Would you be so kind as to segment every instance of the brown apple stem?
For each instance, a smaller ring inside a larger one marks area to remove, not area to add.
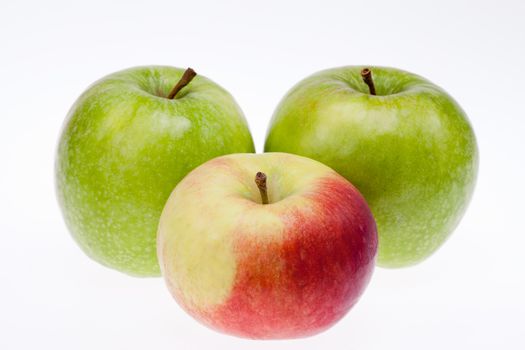
[[[187,68],[180,80],[177,83],[170,92],[167,98],[170,99],[174,99],[178,92],[192,81],[192,79],[198,74],[191,68]]]
[[[368,85],[369,89],[371,95],[376,95],[376,93],[375,86],[373,81],[372,74],[371,70],[368,68],[364,68],[363,70],[362,68],[361,75],[362,77],[364,82]]]
[[[260,193],[262,200],[262,204],[268,204],[269,202],[268,198],[266,180],[267,182],[267,175],[262,172],[257,172],[256,176],[255,177],[255,182],[260,192]]]

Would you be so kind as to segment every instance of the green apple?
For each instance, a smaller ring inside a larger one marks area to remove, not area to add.
[[[277,107],[268,131],[265,148],[269,152],[289,152],[313,158],[322,162],[339,172],[357,187],[368,201],[377,222],[379,238],[378,265],[386,267],[401,267],[421,262],[439,248],[455,228],[463,215],[473,192],[478,166],[478,152],[474,133],[464,111],[444,90],[418,75],[392,68],[347,66],[318,72],[302,81],[290,90]]]
[[[294,338],[313,335],[327,329],[344,316],[358,300],[368,283],[374,268],[377,245],[377,232],[373,216],[364,198],[350,182],[327,166],[308,158],[282,153],[227,155],[210,160],[189,173],[172,192],[161,215],[158,234],[158,254],[163,275],[172,294],[181,306],[199,321],[215,329],[238,336],[261,339]]]
[[[87,255],[106,266],[137,276],[159,276],[160,272],[156,254],[156,232],[162,208],[174,187],[187,173],[205,161],[221,155],[242,152],[254,152],[253,141],[243,113],[230,94],[215,83],[200,75],[196,77],[194,71],[162,66],[132,68],[109,75],[95,83],[79,97],[69,112],[60,137],[56,159],[56,183],[58,198],[66,223],[74,238]]]

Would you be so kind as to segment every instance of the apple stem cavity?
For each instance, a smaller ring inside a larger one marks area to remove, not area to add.
[[[198,74],[191,68],[187,68],[180,79],[170,92],[167,98],[170,99],[174,99],[178,92],[192,81],[192,79]]]
[[[255,177],[255,182],[260,192],[260,193],[262,200],[262,204],[269,204],[266,181],[267,181],[267,177],[265,173],[261,172],[257,172],[256,176]]]
[[[363,79],[363,80],[367,85],[369,89],[370,94],[372,95],[376,95],[376,93],[375,86],[373,81],[372,74],[371,70],[369,68],[365,68],[361,70],[361,75]]]

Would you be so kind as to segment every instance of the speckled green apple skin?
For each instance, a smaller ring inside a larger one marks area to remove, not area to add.
[[[135,67],[112,74],[95,83],[79,97],[69,112],[60,137],[56,159],[56,183],[58,198],[67,225],[74,238],[87,255],[104,265],[135,276],[160,276],[160,271],[156,254],[156,232],[162,208],[174,187],[187,173],[204,162],[217,156],[233,153],[254,152],[253,140],[242,112],[230,94],[212,81],[200,75],[196,77],[171,100],[164,97],[182,76],[184,70],[166,66]]]
[[[457,226],[470,200],[474,188],[478,166],[478,152],[474,133],[464,111],[446,92],[422,77],[398,69],[382,67],[371,67],[378,96],[371,95],[360,74],[363,67],[348,66],[322,71],[307,78],[290,90],[277,107],[268,131],[265,148],[269,152],[287,152],[309,157],[322,162],[336,170],[356,186],[368,201],[377,222],[379,239],[378,264],[384,267],[401,267],[415,264],[425,259],[438,249]]]

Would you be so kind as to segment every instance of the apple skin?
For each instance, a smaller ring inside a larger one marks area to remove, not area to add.
[[[171,100],[165,97],[183,74],[183,69],[164,66],[149,66],[132,68],[109,75],[95,83],[79,97],[69,112],[60,137],[56,159],[56,186],[59,202],[67,225],[74,238],[87,255],[104,265],[135,276],[160,276],[160,271],[156,254],[156,233],[162,208],[174,187],[189,171],[208,160],[220,155],[241,152],[254,152],[253,142],[243,113],[229,93],[205,77],[198,75]]]
[[[236,336],[260,339],[295,338],[309,336],[328,328],[345,315],[356,302],[368,283],[374,268],[377,245],[377,234],[374,219],[363,197],[348,181],[328,167],[311,159],[283,153],[239,154],[220,157],[201,165],[180,182],[167,202],[160,220],[158,235],[158,256],[166,283],[177,302],[192,316],[209,327]],[[259,170],[267,175],[269,204],[263,204],[254,177]]]
[[[415,264],[425,259],[440,247],[457,226],[471,198],[478,169],[478,152],[474,133],[464,111],[446,92],[422,77],[395,68],[371,67],[378,96],[370,95],[368,87],[363,81],[360,72],[365,67],[347,66],[319,72],[303,80],[290,90],[277,107],[268,130],[265,146],[266,152],[288,152],[316,159],[334,169],[355,185],[365,197],[376,219],[379,237],[378,265],[385,267],[401,267]]]

